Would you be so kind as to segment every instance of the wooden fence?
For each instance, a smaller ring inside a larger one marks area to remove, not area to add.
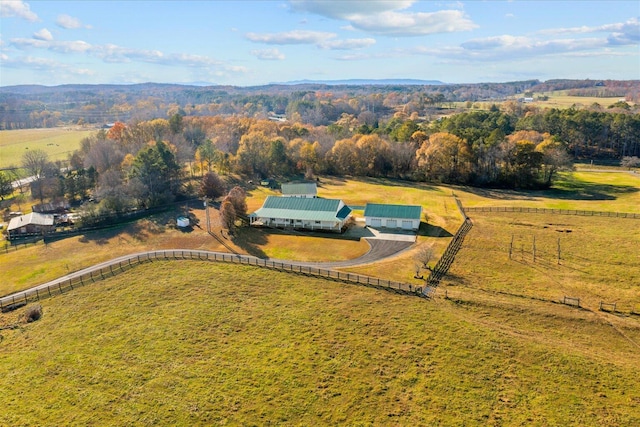
[[[339,281],[346,283],[364,285],[407,295],[411,295],[428,298],[429,294],[424,287],[345,272],[327,269],[317,268],[310,265],[272,261],[249,256],[208,251],[186,250],[167,250],[153,251],[121,257],[116,259],[66,276],[43,285],[0,298],[0,309],[4,312],[9,311],[30,302],[65,293],[78,287],[111,277],[144,263],[165,260],[197,260],[251,265],[264,268]]]
[[[586,216],[614,217],[621,218],[640,219],[640,214],[632,213],[610,212],[579,210],[553,209],[545,208],[513,207],[466,207],[466,212],[505,212],[528,213],[556,214],[563,215]]]
[[[429,293],[433,294],[440,281],[447,273],[451,265],[454,261],[456,255],[461,248],[465,237],[474,225],[471,220],[467,215],[465,209],[459,199],[455,198],[456,203],[460,212],[464,219],[464,221],[461,225],[445,250],[442,256],[431,272],[431,273],[426,281],[426,288]]]

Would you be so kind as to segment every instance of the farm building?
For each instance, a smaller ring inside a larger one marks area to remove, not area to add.
[[[365,208],[364,215],[366,225],[375,228],[386,228],[412,230],[418,230],[420,225],[422,210],[422,206],[383,204],[378,204],[368,203]]]
[[[328,230],[341,232],[351,215],[351,210],[342,200],[315,198],[285,197],[268,196],[261,208],[249,215],[250,224],[256,226],[265,226],[283,228],[291,228],[313,230]]]
[[[9,239],[39,234],[46,234],[54,228],[54,215],[43,214],[32,212],[32,213],[12,218],[9,223],[7,230]]]
[[[317,186],[315,182],[302,182],[298,183],[283,183],[281,186],[282,197],[294,197],[309,198],[313,198],[317,197]]]

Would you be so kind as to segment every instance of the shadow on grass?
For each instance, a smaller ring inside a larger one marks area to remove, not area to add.
[[[231,238],[232,242],[243,250],[248,254],[259,258],[266,259],[267,257],[266,253],[260,248],[267,244],[267,234],[263,232],[264,231],[253,227],[243,227],[236,230],[236,231]]]
[[[421,222],[417,235],[421,236],[432,237],[442,237],[446,238],[454,236],[450,232],[445,229],[441,227]]]
[[[624,185],[616,185],[586,182],[574,179],[567,179],[560,183],[554,188],[547,190],[540,191],[541,196],[554,199],[571,200],[591,200],[595,201],[610,200],[615,200],[620,196],[639,192],[640,188],[634,186]]]
[[[628,185],[617,185],[596,183],[580,180],[572,176],[564,176],[561,180],[556,183],[553,188],[541,190],[510,190],[472,187],[464,187],[464,191],[486,198],[498,200],[535,200],[538,198],[545,198],[563,200],[598,201],[615,200],[620,196],[640,192],[640,188]]]

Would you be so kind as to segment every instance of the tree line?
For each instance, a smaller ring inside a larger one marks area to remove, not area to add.
[[[203,195],[216,184],[204,182],[212,176],[243,176],[246,180],[272,177],[313,179],[319,174],[399,178],[409,180],[510,188],[545,188],[551,186],[559,171],[569,169],[573,160],[606,157],[631,159],[624,164],[631,165],[640,154],[640,115],[625,102],[609,109],[594,107],[590,109],[540,109],[523,103],[507,102],[484,110],[470,110],[429,121],[414,112],[397,112],[384,121],[374,114],[352,114],[344,112],[328,125],[315,125],[298,121],[278,121],[238,116],[189,116],[179,110],[167,118],[119,122],[83,140],[80,149],[71,154],[66,170],[49,161],[44,153],[34,150],[25,154],[21,164],[35,180],[32,186],[33,197],[41,200],[62,197],[75,201],[93,195],[100,203],[92,208],[108,213],[159,206],[179,198],[197,194]],[[308,92],[297,96],[301,102],[310,102]],[[371,99],[372,105],[379,101],[384,108],[384,100]]]

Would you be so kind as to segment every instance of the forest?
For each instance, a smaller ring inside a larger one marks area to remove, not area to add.
[[[111,118],[115,108],[129,112],[127,120],[116,120],[82,141],[81,148],[71,155],[63,171],[34,149],[20,165],[36,178],[31,192],[41,200],[62,197],[75,201],[91,196],[100,201],[97,210],[104,214],[162,205],[187,195],[203,194],[204,177],[234,175],[250,179],[314,179],[318,175],[386,177],[408,180],[507,188],[549,188],[560,171],[570,169],[575,160],[604,159],[633,165],[640,154],[640,109],[631,101],[638,86],[619,81],[614,85],[557,81],[564,89],[608,93],[621,89],[627,97],[606,108],[594,103],[587,107],[547,108],[514,99],[498,101],[509,94],[534,92],[538,81],[507,84],[469,85],[466,89],[441,86],[358,87],[341,86],[312,90],[312,86],[272,87],[266,92],[255,89],[190,88],[155,85],[146,86],[154,95],[113,87],[98,101],[106,105],[86,110],[87,116],[72,116],[97,102],[98,88],[85,89],[83,97],[77,94],[83,88],[16,87],[25,94],[20,102],[4,88],[0,114],[4,128],[45,125],[34,111],[24,123],[8,100],[22,103],[50,101],[70,104],[65,120],[67,125]],[[484,101],[484,108],[470,98],[482,99],[489,91],[496,102]],[[53,114],[49,107],[38,114]],[[55,125],[61,125],[62,111]]]

